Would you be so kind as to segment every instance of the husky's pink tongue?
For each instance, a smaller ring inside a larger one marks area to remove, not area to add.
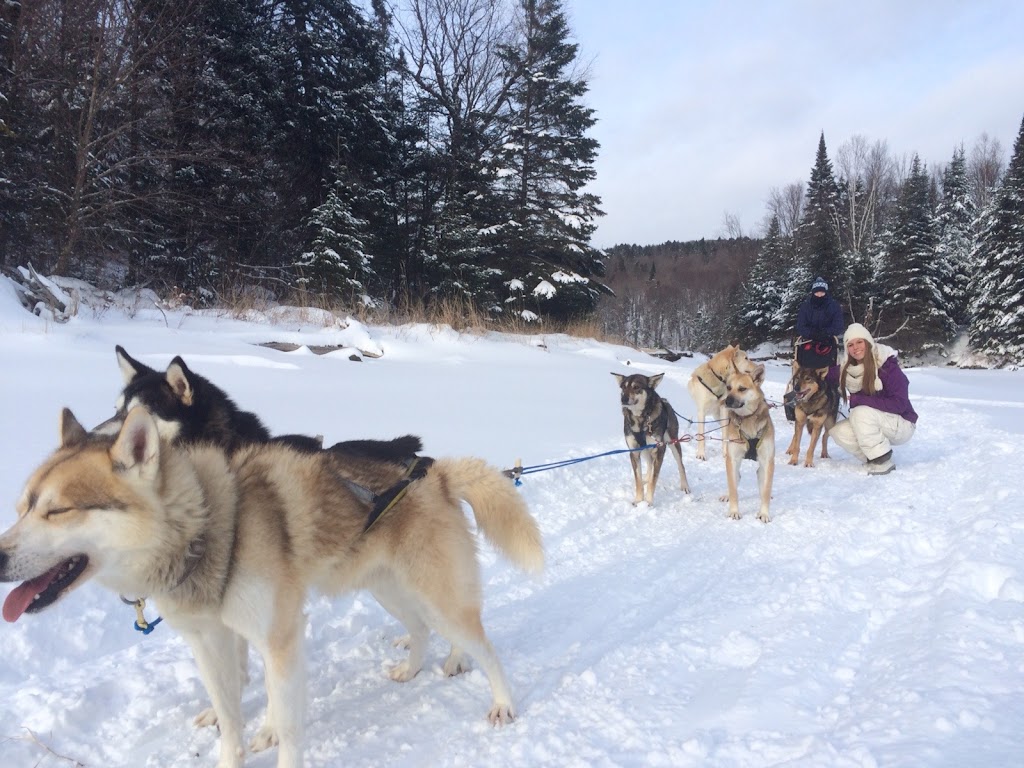
[[[44,590],[58,575],[64,564],[59,564],[40,576],[23,583],[10,592],[3,605],[2,613],[4,619],[8,622],[16,622],[30,605],[37,594]]]

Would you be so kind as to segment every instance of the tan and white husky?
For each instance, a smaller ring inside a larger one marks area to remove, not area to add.
[[[468,501],[483,535],[523,570],[540,572],[544,559],[539,529],[511,481],[479,458],[438,459],[368,528],[370,508],[345,473],[345,462],[330,452],[302,452],[282,443],[242,446],[231,455],[212,445],[178,446],[160,440],[156,422],[146,409],[134,408],[116,435],[89,435],[67,409],[61,415],[61,447],[34,472],[17,504],[18,521],[0,536],[0,581],[21,581],[2,605],[6,621],[44,610],[91,577],[121,595],[154,598],[164,619],[182,634],[193,651],[221,731],[219,768],[235,768],[243,763],[240,662],[236,632],[264,656],[268,702],[266,719],[249,746],[255,751],[278,744],[278,768],[301,766],[305,703],[304,602],[310,588],[332,593],[366,587],[409,630],[409,657],[390,671],[394,680],[410,680],[422,666],[431,628],[453,642],[445,670],[459,667],[462,650],[477,660],[489,680],[494,698],[487,717],[496,724],[516,715],[502,666],[482,627],[480,579],[474,540],[460,502]],[[403,468],[380,461],[371,480],[364,465],[360,481],[384,489],[402,482]]]
[[[719,423],[724,417],[720,402],[726,393],[726,378],[733,373],[752,373],[755,369],[756,364],[750,361],[745,352],[739,346],[729,345],[714,355],[695,369],[688,383],[688,390],[697,408],[697,431],[696,458],[700,460],[706,459],[705,423],[707,416]]]

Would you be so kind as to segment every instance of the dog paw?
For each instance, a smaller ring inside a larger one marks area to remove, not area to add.
[[[758,512],[758,519],[762,522],[766,524],[771,522],[771,516],[766,512]]]
[[[796,466],[798,464],[798,460],[795,454],[794,454],[790,460],[788,461],[788,465],[792,466]]]
[[[275,729],[268,724],[264,723],[258,730],[250,742],[249,747],[251,752],[259,752],[278,745],[279,739]]]
[[[809,460],[805,461],[804,466],[806,468],[813,468],[814,464],[813,460]]]
[[[729,517],[734,520],[740,520],[742,516],[741,515],[738,510],[730,510]]]
[[[729,501],[729,495],[728,493],[724,493],[719,496],[719,501],[725,502]]]
[[[489,712],[488,717],[489,722],[494,726],[502,726],[512,722],[516,716],[513,706],[509,703],[500,703],[496,702]]]
[[[453,655],[448,656],[443,665],[443,671],[446,676],[451,677],[467,671],[467,668],[464,663],[464,659],[461,654]]]
[[[198,728],[209,727],[215,727],[218,723],[218,718],[214,709],[211,707],[203,710],[193,719],[194,726]]]
[[[396,682],[407,682],[415,677],[419,670],[418,668],[414,669],[410,667],[408,661],[404,661],[391,668],[388,672],[389,677]]]

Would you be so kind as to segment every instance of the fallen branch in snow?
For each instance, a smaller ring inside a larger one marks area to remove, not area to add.
[[[40,317],[46,317],[60,323],[66,322],[78,313],[79,301],[76,291],[70,297],[49,279],[38,274],[30,263],[27,268],[6,269],[2,270],[13,282],[19,301],[26,309]]]
[[[59,754],[46,744],[42,742],[34,732],[28,728],[24,729],[29,735],[31,741],[43,749],[49,754],[58,759],[72,764],[76,768],[86,768],[86,765],[76,759]]]

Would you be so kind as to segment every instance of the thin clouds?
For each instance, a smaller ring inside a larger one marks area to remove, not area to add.
[[[738,215],[745,231],[752,234],[761,224],[769,190],[807,178],[822,130],[833,160],[838,147],[854,135],[887,142],[894,155],[917,153],[930,165],[946,163],[961,141],[968,149],[983,132],[1000,141],[1007,157],[1024,112],[1024,51],[1017,32],[1024,27],[1024,5],[1013,2],[935,0],[893,3],[881,0],[840,6],[801,0],[786,2],[707,3],[645,0],[630,4],[600,0],[570,0],[567,10],[584,59],[593,59],[587,103],[598,112],[594,135],[601,145],[593,191],[601,196],[607,215],[600,220],[594,242],[601,247],[623,242],[648,243],[718,236],[726,212]]]

